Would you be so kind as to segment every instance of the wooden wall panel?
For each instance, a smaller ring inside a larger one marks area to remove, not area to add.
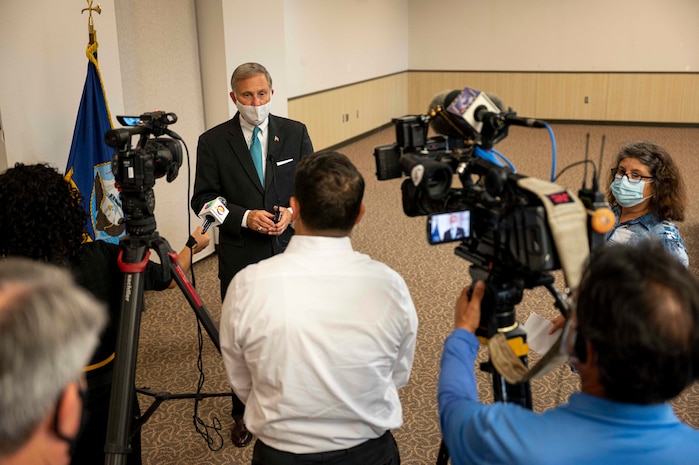
[[[683,76],[683,93],[680,108],[680,112],[678,121],[684,123],[699,123],[699,74],[689,74]]]
[[[488,73],[483,77],[484,83],[482,87],[477,87],[469,86],[477,89],[494,93],[499,96],[505,106],[504,110],[511,108],[520,116],[529,117],[535,117],[535,114],[539,92],[537,85],[537,75],[534,73]]]
[[[387,124],[394,118],[407,114],[408,73],[401,73],[289,100],[288,105],[290,118],[304,122],[307,126],[315,149],[320,150],[339,144],[347,140]]]
[[[447,90],[462,89],[467,86],[476,89],[485,89],[490,90],[490,81],[488,73],[472,72],[424,72],[417,71],[409,73],[408,80],[409,85],[408,96],[408,107],[410,114],[425,114],[429,109],[430,104],[436,95],[443,91]]]
[[[435,96],[445,90],[461,89],[466,86],[494,93],[500,97],[505,106],[510,107],[520,116],[551,120],[669,123],[688,123],[699,124],[699,73],[567,73],[507,72],[409,71],[292,99],[288,102],[290,118],[306,122],[316,149],[322,149],[335,145],[389,123],[393,118],[409,114],[425,114]]]
[[[609,78],[606,120],[612,121],[649,122],[659,123],[666,122],[678,122],[681,115],[681,105],[683,94],[684,75],[678,74],[647,74],[625,73],[611,73]]]
[[[607,112],[607,93],[608,77],[605,73],[542,73],[537,75],[537,101],[534,113],[538,119],[606,120]]]

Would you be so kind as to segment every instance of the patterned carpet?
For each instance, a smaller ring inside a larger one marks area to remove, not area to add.
[[[453,326],[453,305],[462,287],[469,284],[468,263],[453,254],[453,245],[428,246],[425,237],[425,218],[408,218],[402,213],[400,180],[376,181],[373,151],[375,146],[394,142],[394,130],[388,128],[338,149],[351,158],[365,176],[367,213],[352,235],[354,248],[386,263],[404,276],[415,302],[420,319],[416,355],[410,382],[401,392],[405,424],[395,433],[404,465],[435,464],[440,438],[436,406],[436,386],[442,342]],[[197,369],[197,318],[178,289],[158,293],[146,292],[146,312],[142,315],[136,386],[146,386],[153,390],[180,393],[195,391],[199,377]],[[230,442],[230,399],[212,398],[199,402],[198,415],[207,425],[220,422],[221,436],[209,428],[213,451],[196,431],[193,419],[194,404],[193,400],[171,400],[163,402],[143,428],[143,457],[145,465],[192,464],[249,464],[253,447],[238,450]],[[598,162],[601,136],[606,135],[605,161],[601,164],[605,172],[617,148],[625,141],[648,139],[664,145],[683,168],[690,192],[699,177],[696,149],[699,145],[699,129],[630,126],[553,124],[558,152],[557,172],[570,163],[584,158],[585,133],[590,133],[590,158]],[[520,173],[544,179],[549,179],[551,168],[551,142],[547,131],[511,127],[509,137],[495,147],[514,163]],[[578,378],[564,364],[531,383],[535,411],[541,411],[565,401],[579,386]],[[216,257],[211,256],[195,264],[196,286],[214,322],[220,319]],[[204,392],[225,392],[229,390],[221,359],[208,337],[203,335],[203,354]],[[690,253],[690,269],[696,274],[699,266],[699,205],[692,195],[688,218],[680,227]],[[518,319],[523,322],[532,311],[548,318],[556,314],[552,297],[542,288],[527,291],[517,310]],[[699,389],[696,384],[673,402],[680,418],[699,428]],[[557,181],[577,191],[582,183],[582,168],[572,168]],[[478,372],[480,396],[484,402],[492,401],[491,379],[486,373]],[[140,396],[142,411],[147,408],[150,398]],[[561,288],[562,275],[556,271],[556,287]],[[536,363],[538,356],[532,355],[529,362]],[[486,359],[485,351],[481,349],[481,361]]]

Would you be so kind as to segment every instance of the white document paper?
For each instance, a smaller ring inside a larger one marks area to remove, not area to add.
[[[562,329],[559,329],[552,334],[548,334],[553,325],[553,324],[550,320],[546,319],[535,313],[531,313],[531,314],[523,326],[523,327],[527,334],[527,341],[531,350],[539,354],[545,354],[555,342],[560,335]]]

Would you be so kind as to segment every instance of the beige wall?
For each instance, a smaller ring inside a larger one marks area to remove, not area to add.
[[[179,120],[169,128],[179,134],[188,145],[191,152],[195,151],[197,136],[205,130],[197,43],[190,39],[196,36],[196,22],[194,5],[188,0],[152,0],[148,2],[115,2],[118,46],[125,114],[136,115],[157,110],[174,112]],[[158,179],[153,189],[156,197],[155,214],[158,229],[176,251],[181,250],[189,235],[187,224],[188,215],[194,229],[200,221],[189,207],[189,183],[193,184],[193,173],[188,173],[185,159],[176,179],[170,184],[163,178]],[[187,156],[183,148],[183,157]]]
[[[699,72],[699,0],[587,0],[583,1],[539,0],[409,0],[409,70],[503,71],[644,72]]]
[[[521,115],[552,119],[670,122],[699,123],[699,0],[591,0],[583,2],[552,0],[491,0],[487,2],[456,0],[349,0],[341,2],[322,0],[176,0],[101,0],[102,14],[96,16],[101,70],[112,114],[160,109],[177,112],[181,119],[173,129],[185,137],[193,153],[199,132],[230,117],[235,112],[227,93],[231,70],[242,61],[253,60],[267,64],[275,79],[274,114],[288,114],[307,123],[316,148],[334,145],[409,113],[423,113],[436,92],[470,86],[495,92]],[[86,2],[35,1],[28,15],[25,0],[0,0],[0,108],[6,155],[0,150],[0,166],[47,161],[61,169],[65,167],[86,70],[87,16],[80,13]],[[175,185],[158,181],[158,208],[176,204],[180,220],[161,220],[160,231],[176,245],[185,235],[184,169]],[[255,20],[264,10],[264,31]]]

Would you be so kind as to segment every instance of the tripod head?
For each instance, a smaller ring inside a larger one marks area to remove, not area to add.
[[[524,289],[533,289],[540,286],[545,286],[550,291],[555,278],[548,272],[538,272],[522,269],[514,270],[501,264],[485,262],[473,262],[469,268],[469,273],[472,279],[472,287],[478,281],[483,281],[486,285],[486,291],[481,306],[481,315],[479,325],[476,334],[479,338],[487,340],[499,332],[503,333],[509,328],[513,328],[517,326],[515,306],[522,301]],[[455,254],[467,259],[473,259],[473,255],[462,244],[456,247]]]

